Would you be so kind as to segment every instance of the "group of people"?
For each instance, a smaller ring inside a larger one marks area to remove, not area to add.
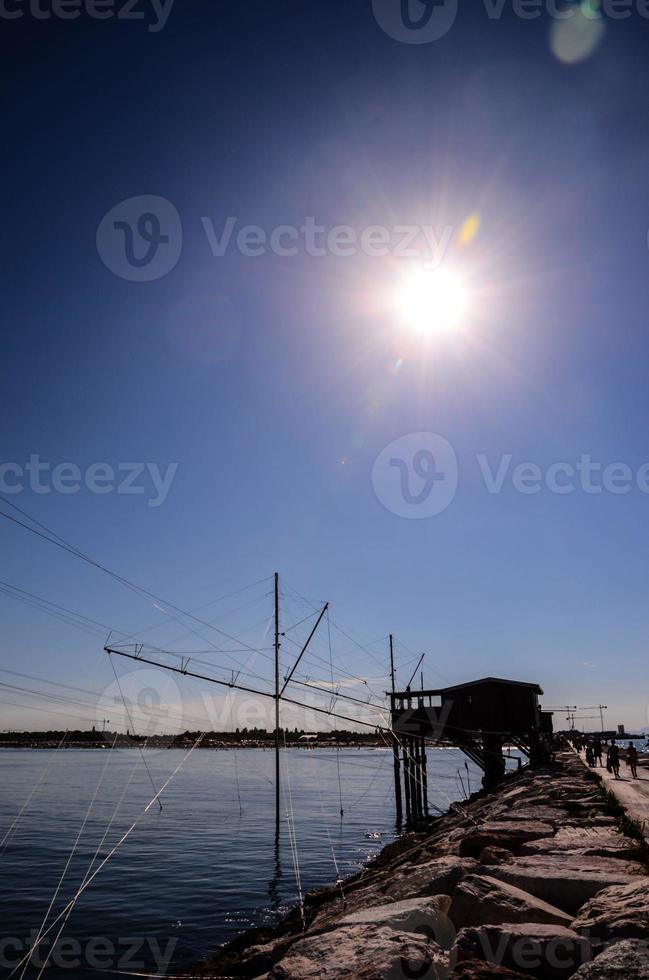
[[[604,747],[600,738],[597,736],[593,739],[588,741],[585,747],[586,761],[590,767],[603,766]],[[620,779],[620,749],[614,738],[606,746],[606,769],[614,774],[615,779]],[[631,770],[632,778],[637,779],[638,753],[633,743],[629,742],[626,752],[626,763]]]

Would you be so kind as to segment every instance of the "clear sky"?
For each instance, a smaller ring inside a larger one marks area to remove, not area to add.
[[[384,668],[339,634],[332,637],[338,664],[386,689],[387,633],[398,636],[401,664],[426,649],[426,684],[455,683],[490,674],[540,682],[548,704],[609,705],[608,724],[649,725],[646,653],[649,628],[649,527],[647,339],[649,191],[649,22],[632,7],[629,20],[603,19],[576,54],[546,9],[535,21],[519,17],[507,3],[497,19],[480,3],[464,4],[446,35],[427,43],[408,43],[381,28],[388,3],[177,3],[160,31],[149,6],[144,20],[36,18],[29,10],[2,25],[4,168],[3,216],[2,489],[7,498],[87,554],[185,610],[272,574],[315,601],[329,599],[334,619],[378,657]],[[167,614],[91,567],[5,520],[1,521],[1,580],[129,634]],[[99,692],[112,682],[101,630],[91,636],[1,593],[3,683],[66,695],[7,669]],[[426,228],[435,248],[423,257],[461,281],[462,313],[447,329],[418,331],[400,308],[404,280],[421,267],[422,257],[404,256],[404,227]],[[1,727],[67,727],[78,706],[3,687]],[[146,235],[157,237],[156,221],[144,222],[135,263],[125,264],[129,221],[144,212],[160,217],[170,267],[146,281]],[[248,625],[262,646],[270,635],[253,631],[272,611],[267,581]],[[81,489],[64,494],[52,469],[63,462],[79,468]],[[426,482],[440,445],[448,448],[441,480]],[[97,493],[98,462],[120,475]],[[36,479],[24,467],[34,455],[49,468]],[[127,473],[141,493],[116,492]],[[623,463],[601,489],[604,467]],[[146,194],[160,201],[120,205]],[[487,485],[501,465],[502,486]],[[247,224],[262,230],[237,240]],[[171,484],[156,491],[152,473]],[[436,498],[440,513],[421,511]],[[227,218],[236,221],[226,248]]]

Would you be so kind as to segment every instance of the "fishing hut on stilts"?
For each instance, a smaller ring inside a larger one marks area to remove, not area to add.
[[[538,699],[544,693],[538,684],[488,677],[476,681],[440,689],[411,691],[409,686],[405,691],[390,693],[394,762],[395,794],[398,824],[402,821],[404,800],[406,824],[416,824],[428,815],[427,785],[428,781],[426,751],[427,744],[460,748],[483,772],[483,788],[491,791],[505,776],[504,746],[513,746],[525,755],[530,766],[542,765],[551,759],[550,738],[552,731],[552,714],[541,709]]]

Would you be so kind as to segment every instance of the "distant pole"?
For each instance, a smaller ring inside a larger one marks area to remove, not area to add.
[[[602,734],[604,731],[604,718],[603,711],[608,707],[605,705],[601,705],[600,703],[599,707],[601,724],[601,728]]]
[[[275,785],[276,807],[276,836],[279,837],[280,827],[280,677],[279,654],[280,647],[279,636],[279,576],[277,571],[274,575],[274,610],[275,632],[274,642],[275,660]]]
[[[395,791],[396,815],[397,825],[400,826],[402,822],[402,801],[400,771],[399,744],[396,735],[393,730],[393,760]],[[393,636],[391,633],[389,637],[390,655],[390,664],[391,686],[393,696],[395,692],[395,674],[393,644]]]

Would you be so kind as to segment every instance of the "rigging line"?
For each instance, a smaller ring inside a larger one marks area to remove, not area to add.
[[[445,675],[440,671],[436,664],[431,662],[429,657],[428,665],[447,685],[451,685],[452,681]],[[414,659],[418,656],[401,640],[398,640],[399,644],[411,654],[413,659]]]
[[[240,789],[237,750],[236,746],[232,748],[235,773],[237,796],[240,816],[243,812]],[[230,692],[230,722],[232,730],[234,731],[234,714],[233,710],[234,702],[234,692]]]
[[[156,795],[148,803],[86,881],[77,891],[75,895],[42,935],[41,940],[46,938],[70,908],[74,906],[83,892],[87,889],[105,865],[129,836],[157,800],[157,796],[165,790],[203,739],[206,733],[202,732],[171,774]],[[31,958],[34,948],[33,946],[14,968],[10,974],[8,979],[27,961]]]
[[[191,660],[195,663],[208,667],[232,672],[232,669],[203,659],[191,653],[184,654],[179,652],[152,647],[149,648],[155,652],[174,658],[179,661],[187,663]],[[255,656],[250,656],[247,663],[243,663],[235,658],[231,658],[238,669],[237,674],[253,678],[265,682],[269,679],[257,673],[248,668],[248,664],[255,659],[259,651],[255,651]],[[134,649],[139,649],[139,645],[135,645]]]
[[[339,809],[341,820],[344,815],[342,796],[342,791],[340,767],[340,748],[337,744],[336,749],[337,776],[339,795]],[[331,683],[333,690],[334,684],[331,634],[329,610],[327,605],[326,611],[327,619],[327,633],[329,652]],[[334,718],[334,731],[337,732],[336,721]],[[335,707],[335,701],[333,701],[331,706]]]
[[[362,650],[373,660],[383,668],[384,664],[373,652],[369,650],[367,645],[364,645],[357,640],[347,632],[332,618],[331,622],[334,628],[338,630],[343,635],[358,648]],[[313,604],[292,587],[290,587],[294,594],[305,603],[313,608]],[[375,643],[380,641],[371,641]]]
[[[71,718],[88,723],[96,722],[96,716],[89,718],[80,713],[62,711],[50,708],[38,707],[40,706],[14,701],[7,701],[0,699],[0,703],[8,706],[25,708],[31,711],[36,711],[40,713],[52,714],[64,717]],[[175,733],[180,734],[187,729],[178,727]],[[57,729],[54,734],[61,734]],[[170,732],[166,734],[171,734],[174,732]],[[78,728],[77,731],[82,731]]]
[[[344,909],[347,905],[343,885],[343,880],[341,876],[339,867],[325,811],[319,779],[316,776],[315,781],[321,809],[322,817],[331,852],[336,875],[336,884],[340,890],[343,906]]]
[[[80,712],[70,712],[41,707],[37,705],[21,702],[4,700],[0,699],[0,704],[16,707],[26,708],[30,711],[35,711],[72,718],[88,723],[96,723],[97,715],[89,717]],[[39,695],[59,703],[63,699],[58,695],[27,691],[33,695]],[[172,723],[168,731],[159,734],[170,734],[175,733],[179,734],[186,730],[186,724],[184,728]],[[87,703],[64,698],[62,703],[77,704],[92,708],[94,706]],[[200,720],[192,716],[183,714],[183,719],[195,722]],[[133,716],[143,722],[150,722],[150,717]],[[126,728],[125,719],[123,723]],[[75,729],[81,732],[82,729]]]
[[[350,804],[348,804],[348,808],[352,809],[360,803],[371,791],[380,774],[384,771],[385,765],[389,760],[389,756],[386,754],[382,759],[381,763],[375,771],[369,784],[364,792],[355,800]],[[390,790],[390,786],[388,786],[388,793]]]
[[[112,653],[163,668],[170,671],[198,678],[221,686],[239,690],[264,697],[274,699],[274,694],[234,683],[224,681],[187,670],[163,664],[141,656],[136,656],[111,648]],[[329,716],[335,716],[340,719],[375,730],[380,727],[374,723],[366,722],[360,719],[344,715],[319,706],[313,705],[283,696],[282,701],[311,711]]]
[[[209,620],[210,626],[215,627],[217,623],[221,623],[231,615],[239,612],[244,609],[261,602],[267,599],[270,594],[267,592],[260,596],[257,596],[245,603],[212,620]],[[237,636],[236,642],[240,642],[240,637],[244,634],[259,627],[266,620],[264,619],[251,626],[248,626],[241,630]],[[168,646],[183,641],[188,630],[186,626],[183,633],[169,641]],[[233,652],[242,653],[243,651],[236,647],[233,651],[229,651],[222,647],[216,647],[217,651],[222,653]],[[181,617],[176,617],[176,622]]]
[[[102,707],[100,703],[104,695],[98,694],[99,701],[94,703],[50,692],[44,692],[16,685],[11,685],[5,682],[0,681],[0,688],[7,688],[38,697],[48,699],[57,703],[72,705],[78,705],[85,708],[93,708],[98,709]],[[139,720],[145,722],[151,722],[151,717],[133,716]],[[80,713],[77,715],[70,715],[85,721],[92,720]],[[170,705],[169,711],[180,711]],[[182,715],[191,720],[197,720],[190,716]],[[54,684],[57,682],[43,680],[47,683]],[[36,706],[26,706],[36,710]],[[14,703],[18,705],[18,702],[3,702],[6,703]],[[101,710],[109,710],[105,708]]]
[[[125,712],[127,713],[132,731],[135,733],[135,726],[125,697],[122,688],[112,657],[108,653],[108,656],[124,706]],[[138,745],[142,760],[154,793],[157,793],[156,788],[144,754],[144,751],[141,745]],[[161,813],[163,809],[162,801],[158,799],[159,809]]]
[[[96,848],[93,856],[83,877],[82,886],[86,882],[92,870],[119,811],[129,788],[137,768],[138,760],[136,756],[135,762],[131,769],[129,777],[115,806],[101,838]],[[58,932],[50,946],[50,950],[36,979],[39,980],[48,963],[50,955],[57,947],[58,942],[65,928],[73,910],[72,905],[65,916]]]
[[[95,706],[92,703],[64,695],[59,695],[49,692],[42,692],[22,686],[10,684],[6,682],[0,681],[0,688],[5,688],[11,691],[17,691],[35,696],[41,697],[63,703],[74,705],[79,705],[86,708]]]
[[[266,582],[270,580],[273,576],[268,576],[241,588],[220,596],[208,602],[192,608],[189,612],[193,614],[234,596]],[[142,629],[127,635],[125,639],[133,639],[140,636],[144,633],[155,629],[161,626],[170,624],[179,620],[179,616],[175,616]]]
[[[198,664],[212,668],[224,669],[208,661],[189,655],[185,655],[171,651],[152,648],[155,652],[163,654],[183,663],[191,660]],[[386,705],[358,698],[338,692],[337,697],[384,713],[387,709]],[[306,680],[298,680],[294,675],[291,679],[291,684],[296,684],[331,695],[331,689],[316,685]],[[245,669],[246,665],[242,665],[238,673],[265,682],[269,679],[249,670]],[[131,658],[138,660],[143,659],[140,655],[135,655]],[[157,664],[165,669],[174,669],[163,664]],[[203,679],[218,681],[213,677],[203,677]],[[132,656],[129,654],[115,651],[124,656]],[[227,682],[220,680],[218,682],[227,684]]]
[[[85,624],[77,622],[70,618],[60,613],[45,608],[41,605],[26,598],[15,594],[3,588],[0,588],[0,594],[19,602],[26,606],[34,609],[48,615],[52,618],[65,623],[74,627],[93,637],[100,635],[105,635],[105,631],[90,627]]]
[[[303,618],[297,622],[292,626],[287,628],[283,631],[285,636],[289,632],[295,629],[299,626],[311,619],[317,614],[318,610],[316,610]]]
[[[136,593],[143,597],[168,606],[187,618],[192,619],[202,625],[215,630],[219,634],[248,649],[253,650],[249,645],[215,626],[184,610],[182,608],[118,574],[67,543],[53,532],[48,531],[49,536],[44,534],[0,510],[0,516],[5,518],[58,547],[83,560],[111,577]],[[26,514],[35,523],[39,523]]]
[[[108,630],[128,639],[129,635],[120,630],[115,627],[111,627],[106,624],[97,623],[97,628],[89,627],[84,623],[80,623],[63,615],[37,604],[39,602],[51,606],[53,606],[72,617],[80,618],[86,620],[89,624],[98,622],[67,608],[31,593],[27,593],[26,590],[17,590],[35,598],[36,602],[32,602],[22,596],[14,594],[5,590],[0,582],[0,592],[35,609],[69,625],[73,626],[92,636],[105,635],[105,631]],[[242,652],[238,649],[231,651],[225,650],[212,643],[195,630],[193,635],[195,635],[209,643],[214,651],[227,654],[237,652]],[[166,652],[153,644],[148,644],[151,648],[161,652]],[[233,657],[229,657],[229,659],[240,665],[240,661]],[[120,643],[125,643],[124,639],[120,639]],[[14,586],[9,587],[13,589],[18,589]],[[189,628],[186,632],[192,632]]]
[[[360,685],[365,685],[371,693],[378,697],[382,697],[376,694],[370,687],[366,679],[351,673],[338,664],[336,664],[337,671]],[[323,666],[328,667],[329,663],[324,657],[319,655],[314,652],[310,652],[306,658],[319,661]],[[301,645],[290,637],[286,637],[287,641],[298,647]]]
[[[107,756],[98,781],[67,860],[53,894],[33,945],[29,958],[25,963],[19,979],[22,980],[28,967],[33,951],[37,950],[46,924],[64,881],[77,848],[85,830],[86,825],[92,811],[110,761],[112,757],[117,737],[116,735],[111,748]]]
[[[23,814],[29,805],[34,795],[47,775],[54,762],[58,758],[57,754],[68,736],[68,732],[66,731],[57,746],[54,753],[43,770],[38,780],[33,786],[28,796],[0,842],[0,855],[1,855],[14,832]]]
[[[295,824],[289,765],[286,741],[286,733],[284,729],[283,733],[285,754],[284,752],[287,789],[287,808],[286,812],[287,820],[287,825],[292,853],[301,918],[303,927],[303,931],[306,931],[306,923],[304,911],[304,905],[301,881]]]
[[[114,628],[84,615],[29,591],[0,580],[0,586],[22,594],[32,599],[84,620],[103,631]],[[116,629],[115,632],[123,632]]]
[[[360,677],[349,672],[339,663],[337,658],[335,658],[336,666],[339,673],[343,674],[360,684],[365,685],[372,695],[378,698],[383,698],[382,694],[373,690],[367,678]],[[313,649],[309,654],[309,658],[318,662],[328,668],[328,661],[323,655],[319,654]],[[300,646],[292,637],[287,636],[286,639],[295,646]],[[316,638],[316,643],[319,641]]]

